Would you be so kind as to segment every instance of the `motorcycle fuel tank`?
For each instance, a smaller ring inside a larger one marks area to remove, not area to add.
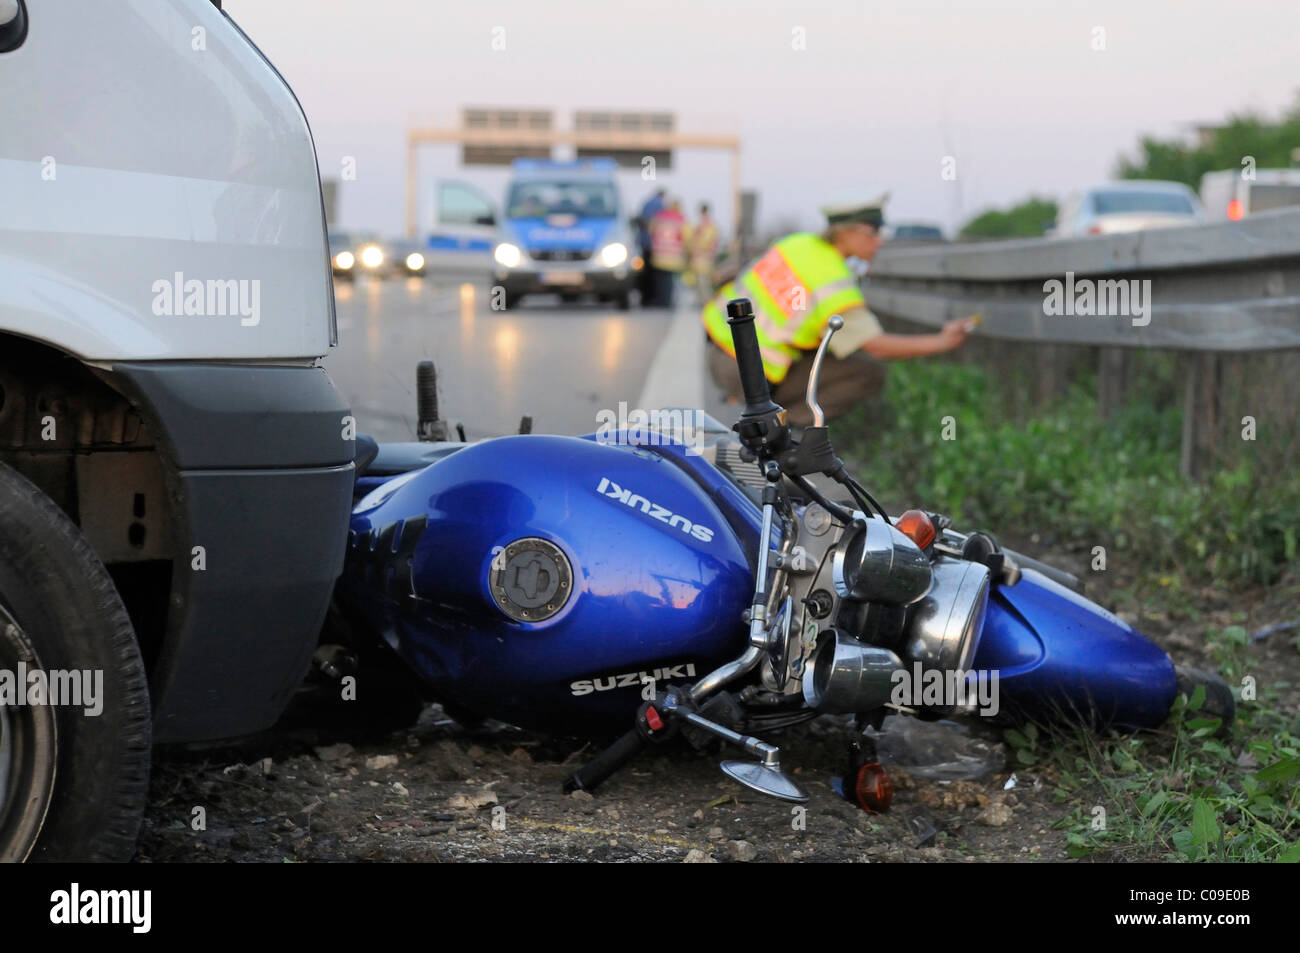
[[[525,435],[473,444],[426,468],[391,480],[358,503],[352,516],[349,558],[340,592],[443,699],[471,712],[521,725],[593,734],[624,728],[640,702],[644,678],[655,679],[656,687],[693,681],[742,652],[747,634],[741,617],[751,597],[753,575],[744,548],[703,481],[726,479],[701,461],[679,466],[666,448],[621,446],[572,437]]]

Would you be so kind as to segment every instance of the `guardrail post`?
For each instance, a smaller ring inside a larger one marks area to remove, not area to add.
[[[1063,396],[1067,390],[1070,356],[1065,348],[1056,344],[1041,344],[1036,347],[1038,353],[1037,372],[1035,384],[1035,401],[1039,407],[1050,405]]]
[[[1217,454],[1219,433],[1221,425],[1221,393],[1222,361],[1217,353],[1185,353],[1183,358],[1184,380],[1183,419],[1180,460],[1180,470],[1183,478],[1198,480],[1212,464]]]
[[[1130,349],[1115,347],[1100,347],[1099,352],[1098,379],[1098,403],[1100,416],[1104,419],[1111,419],[1124,403],[1128,393],[1132,362]]]

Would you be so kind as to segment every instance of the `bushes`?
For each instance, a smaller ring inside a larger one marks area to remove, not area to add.
[[[997,410],[1006,403],[997,385],[982,368],[970,365],[919,361],[892,364],[882,408],[863,408],[833,428],[843,452],[864,463],[861,474],[878,495],[950,514],[960,528],[984,528],[1099,545],[1144,561],[1154,573],[1177,573],[1192,581],[1272,583],[1296,560],[1300,505],[1300,478],[1283,468],[1263,477],[1254,455],[1269,450],[1265,445],[1246,445],[1247,452],[1198,486],[1179,477],[1180,412],[1140,392],[1110,421],[1099,420],[1093,380],[1081,379],[1064,398],[1018,425]],[[865,429],[868,414],[881,415],[870,439],[853,438]]]

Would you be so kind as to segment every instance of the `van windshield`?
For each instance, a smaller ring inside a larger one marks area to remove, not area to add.
[[[608,182],[566,181],[530,181],[515,183],[510,189],[507,200],[508,218],[539,218],[559,214],[568,214],[583,217],[614,217],[617,213],[617,200],[613,184]]]

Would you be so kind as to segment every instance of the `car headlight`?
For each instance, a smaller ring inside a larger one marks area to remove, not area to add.
[[[522,260],[522,254],[519,248],[513,244],[504,242],[497,245],[494,251],[494,258],[497,263],[507,268],[513,268],[518,266]]]
[[[418,271],[424,268],[425,264],[425,259],[423,255],[417,252],[412,252],[405,258],[405,264],[408,270],[413,271]]]
[[[383,252],[378,246],[370,245],[362,249],[361,254],[361,262],[366,268],[373,269],[377,268],[383,263],[384,257]]]
[[[626,246],[619,242],[613,242],[605,246],[600,253],[600,261],[606,267],[612,268],[622,264],[628,259],[628,250]]]
[[[344,270],[349,270],[355,265],[355,257],[351,252],[346,250],[340,252],[335,256],[334,261],[337,268]]]

